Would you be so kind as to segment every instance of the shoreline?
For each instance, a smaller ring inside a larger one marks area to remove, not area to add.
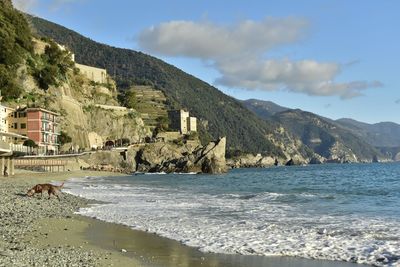
[[[74,214],[78,209],[94,203],[93,201],[71,195],[66,193],[62,193],[60,202],[55,199],[40,199],[37,195],[34,199],[23,196],[27,189],[37,183],[66,180],[72,178],[91,176],[120,176],[124,174],[87,171],[56,173],[39,173],[20,171],[14,177],[0,178],[2,185],[3,195],[9,193],[9,197],[20,202],[12,216],[6,216],[0,219],[1,223],[9,226],[15,219],[15,212],[26,213],[26,208],[35,216],[24,225],[25,231],[17,232],[22,229],[7,228],[11,235],[15,235],[23,240],[16,241],[13,239],[0,242],[0,265],[10,263],[16,266],[37,264],[42,265],[54,266],[70,264],[97,266],[175,266],[220,266],[233,267],[246,266],[250,267],[273,266],[347,267],[366,266],[357,264],[343,262],[307,259],[291,257],[268,256],[252,256],[233,254],[204,253],[195,248],[184,245],[179,242],[150,233],[131,229],[130,227],[119,224],[106,222],[96,219]],[[43,210],[38,215],[35,210],[38,206]],[[14,191],[6,190],[13,186]],[[26,254],[19,258],[20,254]]]

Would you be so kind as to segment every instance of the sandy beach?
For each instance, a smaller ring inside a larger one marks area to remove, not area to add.
[[[41,199],[40,195],[30,198],[25,196],[26,191],[35,184],[52,181],[56,183],[73,177],[117,175],[115,173],[80,171],[79,172],[49,173],[18,172],[15,177],[0,178],[0,223],[1,227],[0,252],[0,266],[169,266],[195,267],[200,266],[220,266],[233,267],[246,266],[250,267],[267,266],[321,266],[325,267],[348,266],[361,266],[356,264],[285,257],[273,257],[251,256],[204,253],[175,241],[145,232],[133,230],[126,226],[104,222],[91,218],[84,217],[74,214],[79,208],[94,203],[88,200],[63,193],[59,202],[55,197],[47,201],[47,195]]]

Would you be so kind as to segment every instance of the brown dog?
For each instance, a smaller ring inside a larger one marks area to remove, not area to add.
[[[59,201],[60,199],[57,193],[60,191],[64,184],[64,181],[60,186],[56,186],[51,184],[38,184],[36,185],[27,192],[27,196],[31,196],[30,197],[37,193],[40,193],[42,198],[43,194],[43,192],[46,192],[47,190],[48,195],[48,199],[50,199],[50,197],[52,194],[58,198]]]

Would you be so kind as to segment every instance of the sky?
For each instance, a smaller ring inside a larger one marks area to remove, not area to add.
[[[104,1],[100,0],[12,0],[18,9],[62,25],[96,41],[114,46],[137,50],[157,57],[215,86],[225,93],[239,99],[253,98],[272,101],[283,106],[309,111],[334,119],[346,117],[369,123],[388,121],[400,123],[400,82],[399,77],[400,63],[400,36],[398,32],[400,28],[400,1],[394,0],[377,1],[367,0],[281,0],[277,1],[257,0],[249,1],[229,0],[149,0],[145,1],[127,0]]]

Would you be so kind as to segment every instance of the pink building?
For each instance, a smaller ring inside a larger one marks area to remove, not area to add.
[[[33,141],[38,145],[40,154],[58,154],[58,136],[60,135],[58,127],[58,123],[57,119],[59,116],[59,114],[45,109],[39,108],[25,108],[21,109],[18,109],[14,112],[11,115],[10,131],[26,136]]]

